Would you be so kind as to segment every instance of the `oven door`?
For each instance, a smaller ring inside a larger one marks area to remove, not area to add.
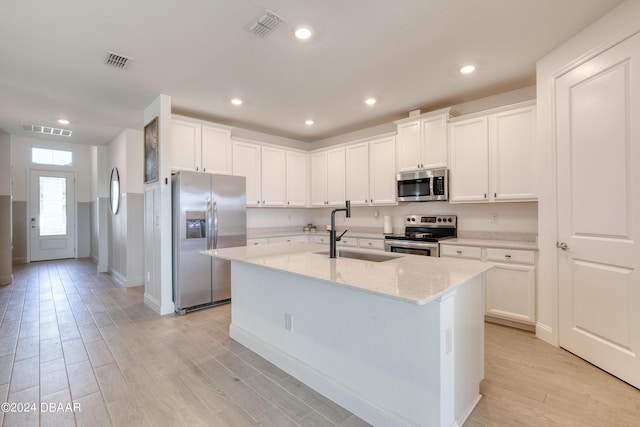
[[[392,252],[428,256],[439,257],[439,244],[436,242],[424,242],[401,240],[395,240],[389,239],[385,241],[385,252]]]

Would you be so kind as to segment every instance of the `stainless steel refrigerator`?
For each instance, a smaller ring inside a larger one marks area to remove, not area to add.
[[[172,176],[172,190],[173,210],[172,214],[173,238],[173,294],[176,312],[180,314],[195,310],[229,302],[231,297],[230,282],[230,262],[214,258],[200,253],[202,250],[242,246],[246,246],[246,181],[244,177],[210,174],[201,172],[179,171]]]

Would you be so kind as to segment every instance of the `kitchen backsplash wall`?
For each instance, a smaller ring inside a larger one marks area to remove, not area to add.
[[[458,232],[461,237],[476,238],[498,238],[502,235],[523,236],[522,240],[530,240],[537,232],[537,202],[519,203],[455,204],[444,202],[429,202],[425,203],[408,203],[395,206],[352,206],[352,218],[346,218],[343,211],[336,214],[336,226],[342,229],[349,227],[382,233],[384,216],[391,215],[394,232],[402,232],[404,228],[404,216],[411,214],[453,214],[458,216]],[[247,223],[249,232],[266,231],[270,229],[283,230],[300,228],[309,223],[315,224],[320,232],[330,221],[331,208],[284,209],[278,208],[248,208],[247,213]]]

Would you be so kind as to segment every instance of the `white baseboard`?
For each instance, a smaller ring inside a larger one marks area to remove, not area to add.
[[[230,337],[250,349],[289,374],[331,400],[335,402],[364,420],[376,426],[411,426],[416,424],[397,414],[389,413],[357,395],[336,381],[303,362],[293,357],[234,324],[230,324]]]
[[[175,306],[173,301],[164,304],[161,304],[159,300],[145,292],[144,295],[144,303],[148,306],[153,310],[160,315],[164,315],[171,314],[175,312]]]
[[[553,332],[552,328],[546,325],[537,322],[535,331],[536,337],[544,341],[557,347],[558,343],[557,338]]]

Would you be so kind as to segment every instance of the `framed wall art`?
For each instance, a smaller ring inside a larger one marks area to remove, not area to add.
[[[144,127],[144,183],[150,183],[158,180],[158,118],[157,116]]]

